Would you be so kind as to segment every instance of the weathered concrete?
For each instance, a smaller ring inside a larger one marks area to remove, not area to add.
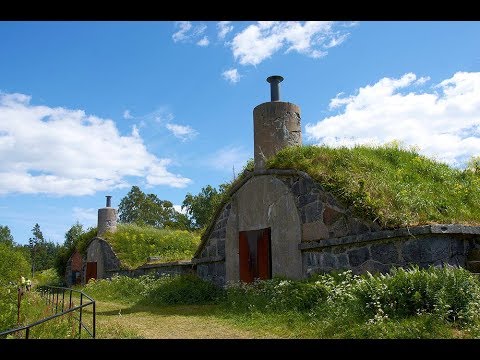
[[[97,262],[97,278],[101,279],[105,277],[105,272],[107,271],[116,270],[120,269],[120,262],[118,258],[111,247],[106,241],[102,239],[97,237],[92,240],[88,246],[87,251],[86,260],[83,272],[85,277],[86,266],[86,262]]]
[[[98,209],[97,235],[97,236],[102,237],[106,231],[114,232],[116,230],[117,212],[115,208],[108,207]]]
[[[227,226],[226,253],[226,269],[227,281],[239,281],[238,250],[238,235],[240,231],[256,230],[266,228],[271,228],[271,242],[272,276],[279,275],[297,279],[302,277],[302,260],[298,245],[301,240],[301,224],[299,215],[296,209],[295,200],[289,188],[281,181],[273,176],[266,175],[253,178],[237,191],[232,200],[232,212],[237,214],[237,221],[228,221]]]
[[[300,115],[300,109],[297,105],[287,102],[274,101],[261,104],[255,107],[253,111],[254,125],[254,165],[255,169],[264,169],[265,160],[271,157],[284,147],[298,145],[302,145]]]

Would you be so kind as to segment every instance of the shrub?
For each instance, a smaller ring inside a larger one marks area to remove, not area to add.
[[[54,268],[49,269],[38,272],[36,272],[34,280],[35,284],[35,285],[39,286],[46,285],[57,286],[61,286],[63,285],[63,281],[58,274]]]
[[[160,305],[173,305],[178,304],[187,305],[211,303],[217,301],[222,294],[222,290],[210,282],[201,279],[195,275],[182,275],[180,276],[165,276],[158,279],[145,298],[142,302],[144,303]]]

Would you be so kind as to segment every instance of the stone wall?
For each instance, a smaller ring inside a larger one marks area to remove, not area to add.
[[[176,261],[174,262],[163,263],[155,264],[148,264],[132,270],[120,269],[115,269],[109,270],[105,272],[105,278],[110,278],[114,276],[121,276],[138,277],[144,275],[148,275],[158,277],[169,275],[171,276],[178,275],[194,274],[195,272],[191,261]]]
[[[192,259],[192,263],[196,265],[196,273],[203,279],[211,281],[220,286],[224,285],[225,281],[226,268],[225,267],[225,251],[227,222],[231,211],[231,203],[229,203],[224,206],[213,227],[200,253],[196,258]]]
[[[277,176],[288,186],[295,197],[296,205],[300,215],[302,224],[302,242],[330,238],[361,234],[380,230],[380,226],[375,223],[354,217],[351,210],[347,208],[308,175],[303,173],[291,176],[286,176],[279,172]]]
[[[372,273],[377,272],[385,273],[392,267],[407,266],[415,264],[424,269],[430,265],[437,266],[442,266],[446,264],[457,267],[466,267],[466,258],[470,250],[480,246],[480,229],[473,227],[449,225],[434,226],[421,226],[408,229],[404,228],[395,230],[380,231],[375,233],[339,238],[300,244],[299,248],[303,251],[304,274],[308,276],[317,273],[325,273],[334,270],[345,270],[350,269],[357,274],[368,271]]]

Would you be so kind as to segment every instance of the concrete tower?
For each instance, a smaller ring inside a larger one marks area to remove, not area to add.
[[[284,78],[280,76],[269,76],[266,81],[270,83],[271,93],[271,101],[256,106],[253,111],[254,127],[254,170],[260,170],[265,169],[265,161],[287,146],[302,145],[300,108],[296,105],[288,102],[280,102],[280,89],[279,84]]]
[[[109,194],[106,198],[106,207],[98,209],[98,215],[97,236],[102,237],[106,231],[114,232],[116,229],[116,225],[117,213],[116,209],[111,207],[111,196]]]

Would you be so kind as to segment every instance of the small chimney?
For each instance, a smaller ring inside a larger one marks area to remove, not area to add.
[[[265,163],[267,159],[273,156],[282,149],[288,146],[302,145],[300,109],[297,105],[287,102],[280,101],[280,91],[279,84],[285,79],[281,76],[275,75],[266,79],[270,84],[271,101],[263,103],[255,107],[253,111],[254,129],[254,167],[255,171],[265,169]]]
[[[272,102],[281,100],[280,99],[280,86],[279,84],[285,79],[281,76],[275,75],[267,78],[267,82],[271,83],[270,84],[271,96],[271,100]]]
[[[112,196],[108,195],[106,197],[106,207],[98,209],[97,235],[98,237],[102,237],[108,231],[112,232],[116,231],[117,213],[116,209],[111,207],[111,200]]]

